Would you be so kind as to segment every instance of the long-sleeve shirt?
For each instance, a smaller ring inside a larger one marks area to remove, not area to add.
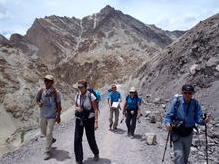
[[[173,120],[177,118],[177,120],[185,122],[184,123],[185,127],[192,127],[196,124],[195,123],[202,125],[204,125],[202,110],[200,105],[197,100],[193,99],[188,103],[187,104],[183,97],[178,97],[178,101],[177,98],[175,98],[171,101],[169,105],[168,110],[165,117],[164,122],[165,125],[170,124],[172,124]],[[179,107],[175,109],[173,109],[177,106]],[[179,104],[177,105],[177,100]]]

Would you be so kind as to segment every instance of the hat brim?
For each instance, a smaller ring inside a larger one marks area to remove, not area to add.
[[[78,84],[78,87],[86,87],[82,84]]]

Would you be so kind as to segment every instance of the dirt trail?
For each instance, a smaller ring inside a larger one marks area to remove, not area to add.
[[[84,152],[84,163],[87,164],[144,164],[160,164],[163,151],[164,145],[159,143],[164,143],[165,136],[162,135],[162,131],[152,126],[142,118],[142,123],[137,125],[136,133],[136,137],[133,139],[127,137],[125,123],[120,124],[118,132],[116,133],[108,130],[108,109],[106,105],[102,103],[101,108],[99,128],[96,133],[97,142],[100,150],[100,158],[101,158],[99,162],[94,162],[92,159],[93,155],[90,150],[85,135],[83,140]],[[55,127],[54,136],[58,141],[53,145],[52,156],[51,160],[45,161],[43,159],[43,154],[45,139],[39,137],[29,143],[18,150],[14,152],[7,155],[0,159],[0,163],[7,164],[45,164],[43,163],[52,164],[74,164],[75,160],[73,148],[74,134],[74,119],[72,119],[68,122]],[[156,132],[158,135],[158,145],[154,146],[147,146],[141,136],[146,132]],[[167,160],[169,155],[167,152]],[[168,160],[166,163],[170,163]]]

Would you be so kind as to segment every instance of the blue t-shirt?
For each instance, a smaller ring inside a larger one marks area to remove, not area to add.
[[[130,110],[134,109],[138,109],[138,102],[142,101],[137,97],[132,98],[129,96],[127,96],[126,99],[127,105],[127,109]]]
[[[118,102],[119,100],[120,98],[121,100],[121,94],[117,91],[113,92],[111,92],[108,96],[108,97],[111,101],[113,103],[114,102]]]

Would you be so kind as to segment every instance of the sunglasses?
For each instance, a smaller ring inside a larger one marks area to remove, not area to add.
[[[79,87],[77,88],[80,89],[84,88],[84,86],[83,86]]]
[[[188,95],[192,95],[194,93],[192,92],[183,92],[183,94]]]

